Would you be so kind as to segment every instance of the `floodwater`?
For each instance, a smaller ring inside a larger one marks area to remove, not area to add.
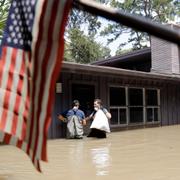
[[[12,146],[0,146],[0,180],[77,180],[81,179],[88,180],[97,179],[110,180],[108,179],[119,180],[180,180],[180,128],[179,124],[174,126],[163,127],[117,132],[108,134],[108,139],[101,139],[85,138],[82,140],[71,140],[61,139],[48,141],[48,152],[49,162],[47,163],[41,162],[42,173],[37,172],[26,154],[22,151]]]

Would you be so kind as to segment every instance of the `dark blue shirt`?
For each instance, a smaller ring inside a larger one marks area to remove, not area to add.
[[[79,109],[75,110],[73,109],[69,109],[71,110],[68,110],[62,113],[62,115],[63,117],[68,118],[70,116],[74,115],[78,116],[80,120],[84,119],[85,117],[85,115],[83,111]]]

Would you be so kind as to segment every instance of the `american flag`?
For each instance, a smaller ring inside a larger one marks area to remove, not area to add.
[[[60,72],[61,65],[64,49],[64,30],[68,15],[72,2],[71,0],[12,0],[8,18],[2,42],[0,65],[0,141],[13,145],[21,149],[28,154],[36,168],[41,172],[39,161],[47,161],[47,137],[48,129],[51,119],[52,108],[54,97],[56,80]]]

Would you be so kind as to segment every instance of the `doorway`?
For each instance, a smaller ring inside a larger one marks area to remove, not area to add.
[[[93,110],[93,103],[95,96],[95,86],[93,85],[81,84],[77,84],[73,83],[72,86],[72,101],[76,99],[80,101],[80,108],[83,112],[84,110],[85,115],[88,116]]]

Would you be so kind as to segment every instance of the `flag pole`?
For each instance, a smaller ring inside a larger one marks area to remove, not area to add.
[[[150,34],[168,41],[170,41],[179,45],[180,45],[180,31],[172,29],[164,25],[153,22],[147,18],[134,15],[133,15],[129,13],[125,13],[117,9],[108,7],[104,5],[91,0],[74,0],[73,3],[73,7],[74,7],[80,10],[86,11],[92,14],[106,18],[106,19],[114,21],[121,24],[135,29],[144,32],[146,32]]]

